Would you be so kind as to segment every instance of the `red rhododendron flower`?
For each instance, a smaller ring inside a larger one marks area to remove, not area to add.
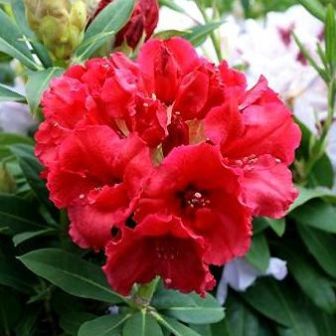
[[[84,247],[103,248],[110,237],[110,230],[116,224],[120,225],[125,222],[132,212],[135,203],[141,192],[144,181],[151,168],[148,149],[146,149],[144,143],[135,135],[126,139],[121,139],[109,128],[105,126],[88,126],[83,129],[78,129],[64,141],[60,148],[57,164],[51,167],[48,176],[48,186],[53,202],[59,207],[69,207],[69,213],[71,221],[71,234],[75,242]],[[141,160],[137,157],[141,155]]]
[[[166,157],[153,175],[147,187],[136,212],[136,218],[142,218],[153,212],[170,214],[180,217],[184,225],[198,235],[203,237],[207,245],[205,260],[212,264],[222,264],[235,257],[244,255],[249,248],[251,231],[250,218],[250,211],[240,202],[241,192],[238,176],[231,170],[224,166],[220,153],[216,147],[208,144],[202,144],[193,146],[182,146],[175,149]]]
[[[45,118],[36,135],[36,153],[46,168],[45,176],[52,200],[56,206],[67,209],[70,220],[70,235],[74,242],[83,248],[106,251],[107,261],[104,269],[111,286],[122,294],[128,294],[134,283],[145,283],[160,275],[168,287],[187,292],[194,290],[203,294],[215,284],[207,267],[212,264],[221,265],[236,257],[245,255],[250,245],[252,216],[282,217],[297,195],[289,168],[300,140],[300,132],[289,111],[262,77],[253,89],[247,90],[246,77],[223,62],[217,66],[198,56],[191,44],[182,38],[174,38],[164,41],[152,39],[143,46],[137,59],[133,61],[117,52],[108,58],[92,59],[84,64],[70,67],[61,78],[54,80],[44,95],[42,105]]]
[[[104,271],[112,288],[124,295],[128,295],[134,283],[146,283],[152,280],[157,276],[161,276],[168,288],[178,289],[183,292],[189,292],[195,290],[201,294],[204,294],[206,290],[212,289],[215,283],[213,278],[209,272],[208,266],[203,262],[204,243],[202,238],[194,235],[184,227],[179,219],[175,217],[167,217],[155,215],[150,215],[133,230],[125,230],[120,240],[116,242],[111,241],[106,249],[107,262],[104,267]]]
[[[246,94],[241,103],[234,100],[211,110],[205,119],[205,127],[207,136],[215,143],[219,144],[223,155],[230,165],[241,171],[242,177],[242,185],[246,202],[254,211],[255,215],[279,218],[283,216],[291,203],[295,200],[298,194],[291,181],[291,174],[287,167],[294,160],[294,150],[298,147],[300,140],[300,130],[293,120],[290,112],[273,92],[268,88],[265,79],[261,78],[260,82]]]
[[[135,49],[140,41],[144,35],[146,40],[151,37],[157,25],[159,16],[159,8],[157,0],[137,0],[136,4],[131,17],[129,21],[123,29],[118,33],[116,37],[115,46],[119,46],[125,43],[132,48]],[[114,0],[101,0],[99,4],[98,8],[94,16],[95,16],[109,4]]]

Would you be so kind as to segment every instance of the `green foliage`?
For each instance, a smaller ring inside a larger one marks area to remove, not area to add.
[[[336,299],[335,295],[336,273],[336,194],[331,189],[334,182],[334,171],[325,150],[327,136],[334,109],[336,58],[336,33],[334,1],[299,0],[312,14],[325,23],[325,43],[318,45],[319,61],[311,55],[300,41],[300,36],[295,37],[298,45],[308,61],[328,86],[329,114],[320,136],[313,135],[305,126],[300,124],[303,138],[293,169],[300,194],[284,219],[258,218],[254,219],[252,245],[246,259],[262,273],[269,267],[270,256],[287,260],[289,276],[281,282],[262,277],[244,293],[229,292],[224,310],[214,298],[212,292],[203,299],[194,293],[187,295],[152,284],[144,291],[136,287],[130,297],[125,298],[112,291],[101,270],[102,255],[80,250],[69,241],[67,216],[51,204],[45,185],[40,176],[42,167],[34,155],[34,141],[31,137],[0,133],[0,167],[10,185],[0,191],[0,336],[39,336],[46,335],[69,336],[174,336],[333,336],[336,329]],[[135,0],[116,0],[97,16],[87,30],[81,43],[73,53],[69,62],[55,62],[46,46],[37,38],[28,25],[22,0],[0,1],[0,102],[14,101],[28,104],[34,116],[39,117],[40,100],[51,79],[59,75],[72,63],[82,62],[98,53],[103,48],[110,52],[115,34],[126,24],[134,7]],[[184,36],[196,46],[201,46],[210,36],[215,47],[219,45],[218,29],[222,23],[221,15],[233,10],[234,0],[197,1],[205,20],[186,31],[168,31],[158,33],[158,37]],[[284,10],[295,2],[291,0],[240,0],[246,17],[258,17],[272,10]],[[14,58],[19,62],[20,74],[26,83],[26,92],[23,96],[2,83],[12,83],[14,72],[7,64]],[[177,1],[160,0],[161,4],[187,15]],[[216,5],[215,17],[209,17],[204,9]],[[107,313],[111,305],[118,305],[118,314],[112,315]],[[214,271],[218,281],[222,269]]]

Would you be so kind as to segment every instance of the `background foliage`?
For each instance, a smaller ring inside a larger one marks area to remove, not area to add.
[[[243,294],[230,290],[225,306],[226,319],[221,307],[211,295],[203,299],[194,294],[186,295],[163,289],[159,282],[135,292],[132,299],[126,299],[113,292],[107,284],[100,268],[103,256],[80,250],[72,244],[67,235],[68,220],[65,213],[57,210],[48,199],[48,193],[40,177],[41,167],[33,153],[34,143],[32,137],[0,132],[0,335],[35,336],[43,335],[86,336],[142,335],[211,336],[260,336],[265,335],[296,336],[333,336],[336,329],[336,196],[332,189],[334,182],[334,171],[325,150],[329,129],[334,117],[335,93],[336,47],[335,1],[299,0],[309,11],[325,23],[325,40],[319,47],[321,60],[316,62],[301,45],[306,57],[327,84],[329,113],[321,135],[317,138],[302,124],[303,139],[293,169],[301,194],[284,219],[278,220],[259,218],[254,221],[254,238],[248,261],[261,271],[266,271],[271,255],[287,260],[290,275],[281,283],[269,278],[261,278]],[[27,103],[36,118],[41,119],[39,107],[40,97],[52,78],[62,73],[66,65],[53,62],[46,48],[37,39],[25,20],[23,0],[0,0],[0,102],[11,101]],[[134,5],[134,0],[115,0],[94,22],[75,51],[71,62],[81,62],[98,53],[100,49],[127,21]],[[246,18],[257,18],[272,10],[283,10],[296,2],[293,0],[240,0]],[[215,18],[182,34],[196,46],[201,45],[210,34],[216,42],[215,32],[220,24]],[[215,7],[219,17],[233,10],[236,1],[198,0],[200,8]],[[10,88],[18,73],[26,82],[26,94],[22,95]],[[183,12],[177,2],[161,0],[161,4]],[[17,59],[16,74],[8,62]],[[213,269],[218,279],[221,270]]]

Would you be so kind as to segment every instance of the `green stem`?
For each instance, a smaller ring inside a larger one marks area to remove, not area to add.
[[[150,303],[160,281],[160,277],[156,277],[154,280],[147,284],[139,286],[139,287],[135,295],[134,300],[137,306],[139,307],[148,306]]]
[[[223,58],[222,52],[219,39],[216,36],[214,32],[211,32],[210,35],[211,40],[215,50],[218,61],[221,62]],[[196,1],[196,4],[203,18],[205,23],[209,23],[210,21],[210,20],[207,15],[205,9],[204,9],[199,1]]]

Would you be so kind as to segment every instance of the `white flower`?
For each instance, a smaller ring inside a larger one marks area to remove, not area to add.
[[[280,259],[276,258],[270,258],[269,265],[266,272],[262,272],[252,265],[244,258],[238,258],[227,264],[224,268],[221,279],[218,285],[217,294],[216,296],[218,301],[222,304],[225,302],[227,295],[228,290],[228,286],[237,291],[244,291],[254,283],[258,277],[265,276],[271,276],[280,281],[284,279],[287,275],[288,271],[287,270],[286,262]]]
[[[0,131],[11,133],[27,134],[30,128],[35,125],[35,123],[29,112],[29,109],[27,105],[14,102],[5,102],[0,104]]]
[[[241,64],[246,65],[246,72],[250,83],[255,83],[260,75],[264,75],[268,80],[271,88],[278,92],[282,97],[293,109],[296,116],[310,128],[313,132],[317,131],[315,125],[315,114],[325,112],[327,108],[327,97],[326,86],[312,67],[308,65],[292,36],[293,31],[309,51],[317,58],[315,51],[317,42],[321,39],[323,31],[323,24],[306,11],[302,6],[293,6],[283,13],[269,13],[263,20],[248,20],[239,22],[229,16],[230,29],[228,34],[223,25],[222,32],[222,43],[227,52],[229,62],[234,65]],[[228,37],[235,31],[232,38]],[[239,30],[237,35],[237,26]]]

